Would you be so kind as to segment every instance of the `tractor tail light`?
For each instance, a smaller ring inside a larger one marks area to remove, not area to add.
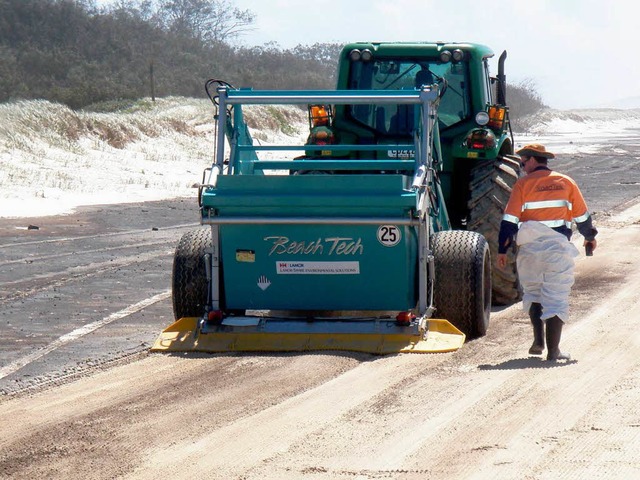
[[[326,127],[314,127],[311,132],[308,143],[315,145],[330,145],[335,143],[335,136],[333,132],[330,128]]]
[[[475,129],[467,135],[466,144],[467,148],[481,150],[494,148],[496,145],[496,138],[492,131],[485,129]]]

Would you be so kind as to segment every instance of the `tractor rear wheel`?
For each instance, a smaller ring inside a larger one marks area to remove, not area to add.
[[[434,305],[436,309],[436,317],[446,319],[464,333],[468,340],[486,335],[489,323],[491,307],[491,270],[489,246],[483,236],[475,232],[454,230],[438,232],[432,236],[432,244],[435,266],[434,293]]]
[[[511,248],[507,254],[507,265],[504,270],[497,267],[498,243],[498,236],[503,215],[513,187],[518,178],[520,170],[520,164],[516,157],[508,155],[499,155],[497,159],[478,162],[477,166],[472,169],[470,186],[471,196],[468,204],[469,214],[467,225],[468,229],[482,234],[488,241],[493,264],[492,273],[493,304],[508,305],[521,300],[521,290],[518,279],[515,257],[515,253]]]
[[[174,316],[176,320],[185,317],[200,317],[204,315],[207,304],[209,287],[207,279],[205,261],[205,254],[210,251],[212,244],[211,233],[209,229],[200,229],[187,232],[181,238],[176,248],[174,257],[172,277],[172,295]]]

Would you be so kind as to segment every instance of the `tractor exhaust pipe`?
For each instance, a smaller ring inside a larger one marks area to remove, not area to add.
[[[507,52],[506,50],[500,55],[498,63],[497,86],[497,104],[505,106],[507,105],[506,100],[506,76],[504,72],[504,64],[507,56]]]

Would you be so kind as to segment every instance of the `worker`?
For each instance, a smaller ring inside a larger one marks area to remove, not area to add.
[[[434,84],[434,76],[432,72],[428,68],[423,66],[420,71],[417,72],[414,80],[415,88],[420,88],[426,85],[428,86]]]
[[[413,105],[398,105],[395,113],[390,119],[390,125],[387,133],[396,135],[401,134],[410,134],[414,128],[414,119],[415,111]],[[427,66],[423,66],[416,74],[414,78],[414,85],[416,89],[420,89],[424,86],[431,86],[434,82],[434,76]]]
[[[547,361],[570,360],[570,355],[561,352],[559,347],[563,325],[569,318],[569,294],[574,281],[574,258],[580,254],[576,247],[570,242],[572,221],[576,222],[578,230],[584,237],[585,250],[590,254],[597,246],[596,236],[598,232],[594,227],[584,199],[575,181],[568,176],[552,171],[548,166],[548,160],[555,158],[554,154],[547,151],[543,144],[530,144],[515,152],[520,156],[521,166],[526,174],[515,183],[501,223],[497,263],[499,268],[505,268],[507,263],[507,250],[512,246],[514,239],[518,247],[516,262],[519,278],[523,291],[523,309],[528,312],[533,326],[534,340],[529,352],[533,355],[541,355],[547,345]]]

